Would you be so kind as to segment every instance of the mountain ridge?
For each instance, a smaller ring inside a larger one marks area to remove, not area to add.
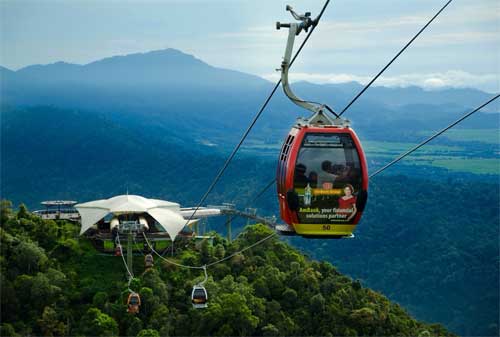
[[[141,52],[106,57],[83,64],[70,63],[63,61],[59,61],[47,64],[35,64],[26,66],[14,71],[0,65],[0,70],[4,71],[7,70],[13,74],[27,76],[32,76],[39,72],[44,72],[55,69],[60,70],[64,69],[76,71],[87,70],[96,70],[101,71],[110,66],[117,66],[121,64],[128,66],[134,65],[139,66],[146,62],[151,62],[156,66],[166,66],[170,62],[175,63],[176,67],[182,66],[208,68],[225,72],[234,73],[264,83],[271,84],[274,83],[257,75],[247,73],[236,70],[227,69],[213,66],[191,54],[185,53],[177,49],[171,48],[156,50]],[[409,96],[417,94],[421,96],[436,96],[435,94],[450,96],[449,100],[474,95],[478,95],[485,97],[490,94],[475,88],[447,88],[430,90],[414,85],[403,87],[397,87],[379,86],[375,84],[365,95],[370,96],[374,96],[393,91],[398,92],[398,96],[403,94],[404,99],[408,99]],[[350,94],[364,87],[361,83],[354,81],[335,84],[329,83],[321,84],[305,81],[299,81],[292,84],[299,87],[330,88],[337,89]]]

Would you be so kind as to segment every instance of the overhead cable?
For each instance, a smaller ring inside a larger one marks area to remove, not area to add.
[[[376,171],[369,176],[371,178],[382,172],[386,169],[393,165],[421,147],[437,137],[449,129],[456,125],[470,116],[495,100],[500,96],[500,94],[498,94],[477,108],[463,116],[457,120],[441,130],[414,147],[402,154],[392,161]]]
[[[379,77],[410,45],[434,20],[453,0],[449,0],[431,19],[427,22],[413,38],[400,50],[384,68],[365,86],[350,102],[338,115],[340,116],[364,93]]]
[[[152,252],[156,254],[160,258],[166,262],[173,265],[184,268],[193,269],[205,269],[227,260],[266,241],[277,234],[277,232],[274,232],[256,242],[232,254],[221,259],[205,265],[197,266],[185,265],[166,258],[157,252],[150,244],[145,234],[143,234],[145,240]]]
[[[188,220],[188,223],[194,216],[222,176],[225,171],[248,135],[254,126],[264,110],[267,106],[272,97],[281,83],[281,78],[278,81],[256,115],[254,117],[252,121],[249,126],[244,133],[239,142],[235,147],[230,155],[225,162],[223,166],[218,173],[205,193],[196,207],[194,211]],[[316,19],[314,24],[304,40],[295,54],[290,63],[290,67],[291,67],[315,29],[324,12],[329,4],[330,0],[327,0],[324,5],[320,13]]]

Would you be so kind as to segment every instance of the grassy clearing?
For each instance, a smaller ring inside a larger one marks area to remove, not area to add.
[[[458,158],[454,157],[454,158],[428,160],[413,161],[416,165],[426,165],[440,167],[445,168],[452,171],[463,172],[468,172],[476,174],[493,174],[500,175],[500,159],[482,158],[484,159],[470,158]]]
[[[442,137],[445,137],[453,141],[476,141],[491,144],[500,144],[500,133],[498,129],[450,129],[443,134]],[[419,133],[423,136],[429,136],[436,132],[434,131],[423,131]]]

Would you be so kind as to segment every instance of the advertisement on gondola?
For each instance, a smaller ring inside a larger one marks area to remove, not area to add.
[[[304,188],[298,188],[294,190],[299,196],[298,218],[301,223],[309,223],[313,224],[322,223],[338,223],[340,222],[348,224],[355,216],[357,211],[356,206],[356,197],[354,188],[351,184],[347,184],[342,188],[332,188],[325,190],[323,189],[311,188],[309,184]]]

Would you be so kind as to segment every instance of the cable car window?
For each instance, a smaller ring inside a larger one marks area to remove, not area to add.
[[[200,299],[204,299],[206,297],[205,292],[203,289],[195,289],[194,293],[193,298]]]
[[[310,133],[305,136],[297,158],[294,174],[294,190],[299,198],[299,208],[297,213],[300,223],[319,224],[350,223],[353,219],[356,212],[356,196],[362,185],[362,176],[358,151],[350,135],[346,133]]]

